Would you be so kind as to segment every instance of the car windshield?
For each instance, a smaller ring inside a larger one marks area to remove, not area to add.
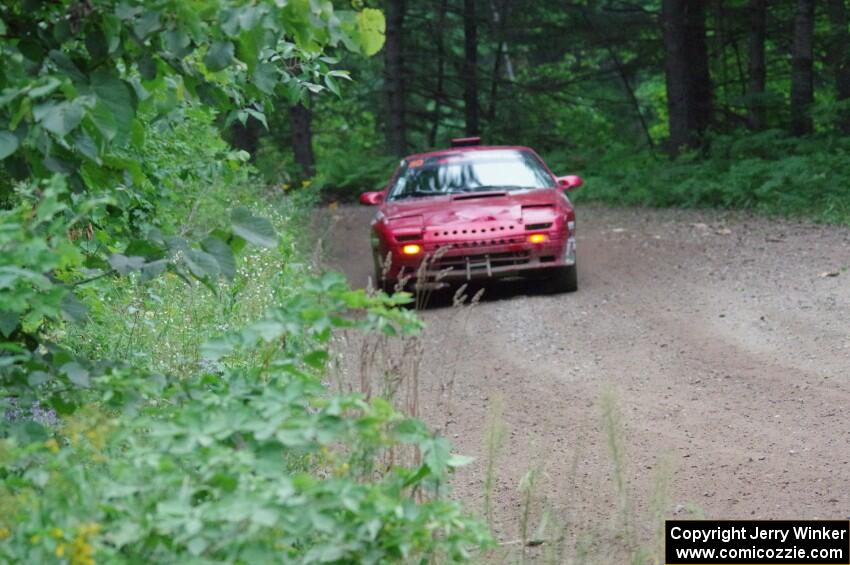
[[[487,150],[462,152],[405,160],[394,184],[389,193],[389,200],[467,192],[488,191],[511,191],[553,187],[555,183],[554,179],[535,155],[529,151],[515,150]]]

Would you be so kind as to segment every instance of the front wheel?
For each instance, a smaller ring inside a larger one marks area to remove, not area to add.
[[[578,286],[577,279],[577,264],[555,268],[547,279],[547,285],[550,291],[554,293],[565,293],[577,291]]]

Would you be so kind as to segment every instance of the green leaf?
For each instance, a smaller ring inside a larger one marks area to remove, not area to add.
[[[141,269],[146,260],[142,257],[133,256],[129,257],[122,254],[113,254],[109,256],[108,261],[111,267],[121,274],[127,274]]]
[[[184,255],[184,259],[192,274],[199,278],[217,278],[220,273],[218,263],[212,255],[206,252],[190,247]]]
[[[8,338],[14,330],[18,327],[20,319],[19,315],[13,312],[0,311],[0,332],[3,336]]]
[[[49,375],[43,371],[35,371],[30,373],[27,377],[27,381],[28,385],[32,387],[36,387],[44,384],[49,381]]]
[[[249,73],[253,72],[257,65],[260,52],[264,45],[265,39],[265,30],[259,26],[242,32],[239,37],[237,49],[237,53],[240,60],[246,63]]]
[[[135,114],[134,101],[131,89],[122,79],[103,71],[94,74],[91,79],[92,87],[98,99],[110,112],[114,118],[117,129],[116,140],[122,140],[128,137]]]
[[[118,132],[118,127],[116,119],[106,104],[99,100],[89,112],[88,117],[107,142],[113,140]]]
[[[207,53],[204,58],[204,63],[209,71],[216,72],[225,69],[233,62],[235,48],[233,43],[229,41],[214,41],[211,45]]]
[[[234,345],[231,340],[225,337],[210,339],[201,346],[201,356],[205,359],[216,361],[230,354],[234,351]]]
[[[238,34],[240,29],[239,14],[239,10],[227,8],[220,11],[219,18],[221,30],[230,37],[236,37]]]
[[[258,65],[253,74],[254,83],[260,91],[266,94],[272,95],[276,86],[277,86],[279,73],[276,66],[270,63],[265,63],[265,62]]]
[[[85,42],[86,48],[89,54],[94,61],[100,61],[106,58],[109,54],[109,47],[106,36],[101,28],[97,27],[92,27],[86,32]]]
[[[132,6],[126,2],[122,2],[116,6],[115,11],[115,15],[122,20],[128,20],[132,19],[136,16],[142,12],[143,8],[140,6]]]
[[[167,50],[176,57],[180,58],[184,57],[191,52],[191,38],[181,29],[170,29],[163,34],[164,43]]]
[[[124,255],[131,256],[144,257],[147,261],[161,259],[164,254],[164,250],[158,245],[148,240],[138,239],[130,242],[124,250]]]
[[[141,78],[146,81],[151,81],[156,79],[157,75],[157,64],[153,57],[147,54],[145,54],[139,58],[137,64]]]
[[[262,123],[266,130],[270,129],[269,128],[265,114],[262,112],[249,108],[245,110],[246,114],[256,119]]]
[[[61,367],[61,371],[68,376],[69,380],[76,385],[82,387],[88,387],[90,384],[89,371],[77,362],[74,361],[66,364]]]
[[[65,101],[60,103],[49,102],[38,105],[33,109],[33,116],[45,129],[63,137],[76,128],[82,119],[83,115],[82,109],[79,105],[72,102]]]
[[[160,28],[160,16],[158,12],[150,10],[146,12],[137,20],[133,26],[133,32],[141,39],[143,39]]]
[[[0,160],[2,160],[13,154],[19,148],[19,140],[13,133],[6,131],[0,131]]]
[[[341,94],[339,87],[334,79],[329,75],[325,75],[324,80],[325,84],[330,91],[335,95],[340,96]]]
[[[81,131],[74,135],[74,148],[81,154],[95,162],[100,163],[100,158],[97,146],[93,139],[89,135],[82,131]]]
[[[61,305],[63,313],[68,320],[77,323],[83,323],[87,321],[88,317],[88,309],[77,297],[73,292],[69,292],[63,297]]]
[[[30,98],[35,99],[52,94],[62,83],[57,79],[53,77],[48,77],[44,83],[29,90],[28,95]]]
[[[371,56],[377,53],[384,46],[385,38],[386,22],[382,11],[374,8],[366,8],[357,14],[357,29],[362,52],[367,56]]]
[[[134,149],[141,151],[144,146],[146,136],[145,127],[140,120],[137,119],[133,121],[131,129],[130,141]]]
[[[305,363],[311,367],[316,369],[320,369],[324,368],[329,358],[329,354],[324,350],[317,350],[309,353],[302,358]]]
[[[274,228],[270,221],[264,218],[255,216],[247,209],[242,206],[233,210],[231,216],[232,227],[235,233],[249,242],[268,248],[275,248],[278,244],[278,238]]]
[[[50,58],[62,73],[71,78],[76,83],[83,83],[86,81],[86,77],[82,74],[78,68],[65,53],[53,49],[49,54]]]
[[[234,255],[229,245],[217,237],[209,236],[201,242],[201,247],[217,261],[221,274],[227,279],[232,281],[235,276],[236,272],[236,265]]]
[[[451,468],[456,468],[468,465],[476,459],[472,457],[459,454],[452,454],[447,461],[447,466]]]

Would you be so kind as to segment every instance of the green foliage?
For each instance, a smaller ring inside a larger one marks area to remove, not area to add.
[[[0,153],[6,175],[0,186],[11,211],[3,216],[6,239],[2,242],[8,282],[0,290],[0,317],[4,322],[4,385],[21,386],[33,370],[60,377],[68,356],[44,352],[45,334],[60,323],[60,314],[77,307],[76,288],[98,277],[139,272],[145,280],[170,271],[185,280],[197,279],[214,291],[216,279],[234,276],[234,254],[247,242],[275,247],[277,238],[269,223],[244,210],[234,210],[232,227],[200,233],[199,243],[168,231],[180,224],[158,213],[169,198],[186,202],[185,194],[175,194],[188,177],[211,179],[222,175],[221,142],[198,150],[197,139],[157,146],[156,137],[195,110],[185,100],[201,100],[229,114],[227,119],[263,118],[262,109],[270,94],[280,91],[291,97],[325,89],[313,81],[345,74],[329,67],[335,61],[321,56],[324,47],[342,44],[355,51],[372,51],[382,43],[380,11],[367,13],[368,25],[359,25],[361,15],[351,12],[334,13],[331,3],[291,3],[282,8],[272,1],[246,7],[223,0],[190,10],[185,2],[161,1],[128,3],[106,0],[94,4],[79,3],[68,13],[62,5],[13,2],[0,7],[2,68],[0,74]],[[48,182],[47,192],[37,205],[11,193],[18,178],[25,194],[34,195]],[[174,150],[197,153],[176,171]],[[36,262],[14,250],[19,243],[38,254]],[[227,154],[225,167],[235,168],[244,155]],[[187,216],[190,220],[203,194],[199,193]],[[33,218],[25,217],[32,206],[41,211]],[[264,73],[259,88],[255,79],[258,72]]]
[[[58,557],[74,562],[209,562],[326,561],[371,562],[437,558],[461,560],[490,540],[484,529],[442,498],[450,472],[465,460],[452,454],[445,439],[433,436],[421,423],[402,417],[380,398],[367,401],[356,395],[331,396],[321,381],[329,357],[328,344],[334,328],[391,333],[415,332],[421,325],[412,312],[395,307],[408,299],[350,290],[338,274],[312,280],[297,247],[305,209],[290,198],[264,194],[250,175],[234,175],[230,165],[205,171],[191,156],[176,150],[172,165],[175,170],[198,170],[181,181],[181,191],[220,203],[194,208],[198,215],[188,223],[201,245],[185,244],[188,277],[192,268],[211,268],[211,256],[224,278],[211,289],[182,280],[177,270],[151,279],[137,269],[122,277],[105,276],[81,286],[78,294],[89,310],[87,326],[52,321],[50,335],[81,360],[63,364],[62,416],[55,427],[27,419],[4,424],[0,462],[1,556],[11,562],[46,562]],[[28,197],[10,224],[21,224],[21,218],[42,218],[47,222],[26,225],[54,234],[43,241],[66,245],[64,207],[51,206],[66,189],[58,176],[38,194]],[[153,155],[182,143],[185,126],[206,133],[211,114],[187,112],[183,121],[148,138]],[[58,383],[32,381],[25,391],[48,406]],[[175,218],[187,204],[171,196],[158,206],[165,217]],[[258,245],[234,252],[228,244],[237,237]],[[243,206],[262,197],[262,215]],[[220,141],[196,136],[199,146],[217,147]],[[73,254],[64,268],[71,269],[86,259]],[[224,209],[220,201],[228,201],[231,218],[214,216]],[[95,201],[83,207],[91,214],[106,204]],[[220,238],[217,248],[204,233]],[[124,255],[136,267],[135,255]]]
[[[372,111],[363,107],[363,103],[358,98],[362,92],[362,86],[357,82],[347,85],[344,98],[327,97],[317,104],[315,145],[319,172],[314,182],[327,198],[345,201],[355,201],[360,192],[383,189],[389,176],[398,164],[398,158],[386,154],[383,139],[374,135],[379,121]]]
[[[363,55],[377,52],[383,41],[383,15],[375,9],[334,11],[332,2],[300,0],[287,2],[183,1],[37,3],[21,0],[0,5],[0,184],[0,498],[0,557],[5,562],[135,563],[144,562],[382,562],[406,559],[462,559],[489,540],[487,532],[442,497],[450,471],[464,462],[419,422],[402,417],[384,400],[332,394],[322,385],[333,328],[403,334],[421,326],[412,312],[397,307],[408,299],[350,290],[338,274],[313,280],[299,247],[304,207],[261,186],[244,152],[229,150],[214,126],[252,118],[265,123],[264,110],[273,99],[300,100],[306,92],[336,91],[347,76],[324,51],[338,45]]]
[[[0,504],[15,511],[4,515],[2,526],[9,537],[0,547],[5,559],[40,562],[77,551],[116,562],[264,562],[274,560],[372,562],[441,556],[456,560],[487,541],[486,532],[462,515],[457,505],[428,496],[421,504],[414,501],[414,491],[435,493],[462,459],[451,455],[444,440],[432,436],[421,423],[404,418],[380,399],[367,402],[357,395],[329,396],[320,382],[332,326],[387,332],[414,331],[419,324],[410,311],[391,308],[405,298],[371,297],[348,288],[340,275],[330,275],[304,286],[304,290],[270,311],[266,318],[203,348],[212,361],[234,352],[230,344],[254,350],[256,363],[237,363],[231,368],[212,362],[204,369],[175,380],[157,379],[129,370],[92,380],[90,392],[107,410],[87,409],[68,419],[61,430],[41,442],[25,444],[4,440],[2,467],[5,478]],[[387,467],[390,453],[407,445],[421,452],[423,464]],[[139,397],[159,400],[139,403]]]
[[[803,138],[791,138],[781,131],[771,130],[757,134],[717,135],[710,140],[710,148],[705,155],[686,154],[672,160],[659,156],[654,158],[646,153],[636,153],[625,147],[615,148],[603,158],[589,166],[587,184],[575,194],[579,200],[596,200],[621,205],[708,207],[755,210],[766,213],[790,216],[802,216],[833,223],[850,223],[850,193],[845,189],[850,181],[850,144],[846,139],[827,136]]]
[[[383,15],[376,10],[334,12],[331,2],[293,2],[280,9],[272,0],[248,7],[225,0],[208,2],[194,10],[182,1],[162,0],[156,2],[122,3],[114,1],[78,4],[68,18],[63,5],[41,4],[35,9],[27,1],[8,3],[0,10],[5,32],[0,48],[4,63],[0,80],[0,154],[12,176],[48,176],[53,173],[70,174],[75,188],[98,192],[121,185],[134,192],[145,179],[137,164],[122,158],[121,148],[141,149],[146,120],[139,113],[162,116],[175,109],[186,97],[202,100],[228,113],[228,121],[253,116],[264,121],[262,109],[276,92],[297,100],[306,91],[336,90],[335,78],[346,75],[329,67],[334,61],[320,55],[325,46],[345,45],[351,50],[373,53],[383,44]]]

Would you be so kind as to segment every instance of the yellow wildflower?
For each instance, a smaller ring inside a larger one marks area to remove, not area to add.
[[[3,540],[8,538],[11,536],[11,532],[9,528],[5,527],[0,527],[0,540]]]
[[[63,544],[58,545],[55,551],[55,555],[60,558],[64,556],[66,548],[66,546],[63,542]]]
[[[58,443],[53,437],[45,442],[45,447],[47,447],[50,451],[54,453],[58,453],[60,450],[60,448]]]
[[[64,532],[61,528],[55,527],[51,530],[50,535],[58,539],[64,537]]]
[[[87,536],[97,534],[101,528],[101,524],[94,522],[86,523],[79,527],[80,534]]]

